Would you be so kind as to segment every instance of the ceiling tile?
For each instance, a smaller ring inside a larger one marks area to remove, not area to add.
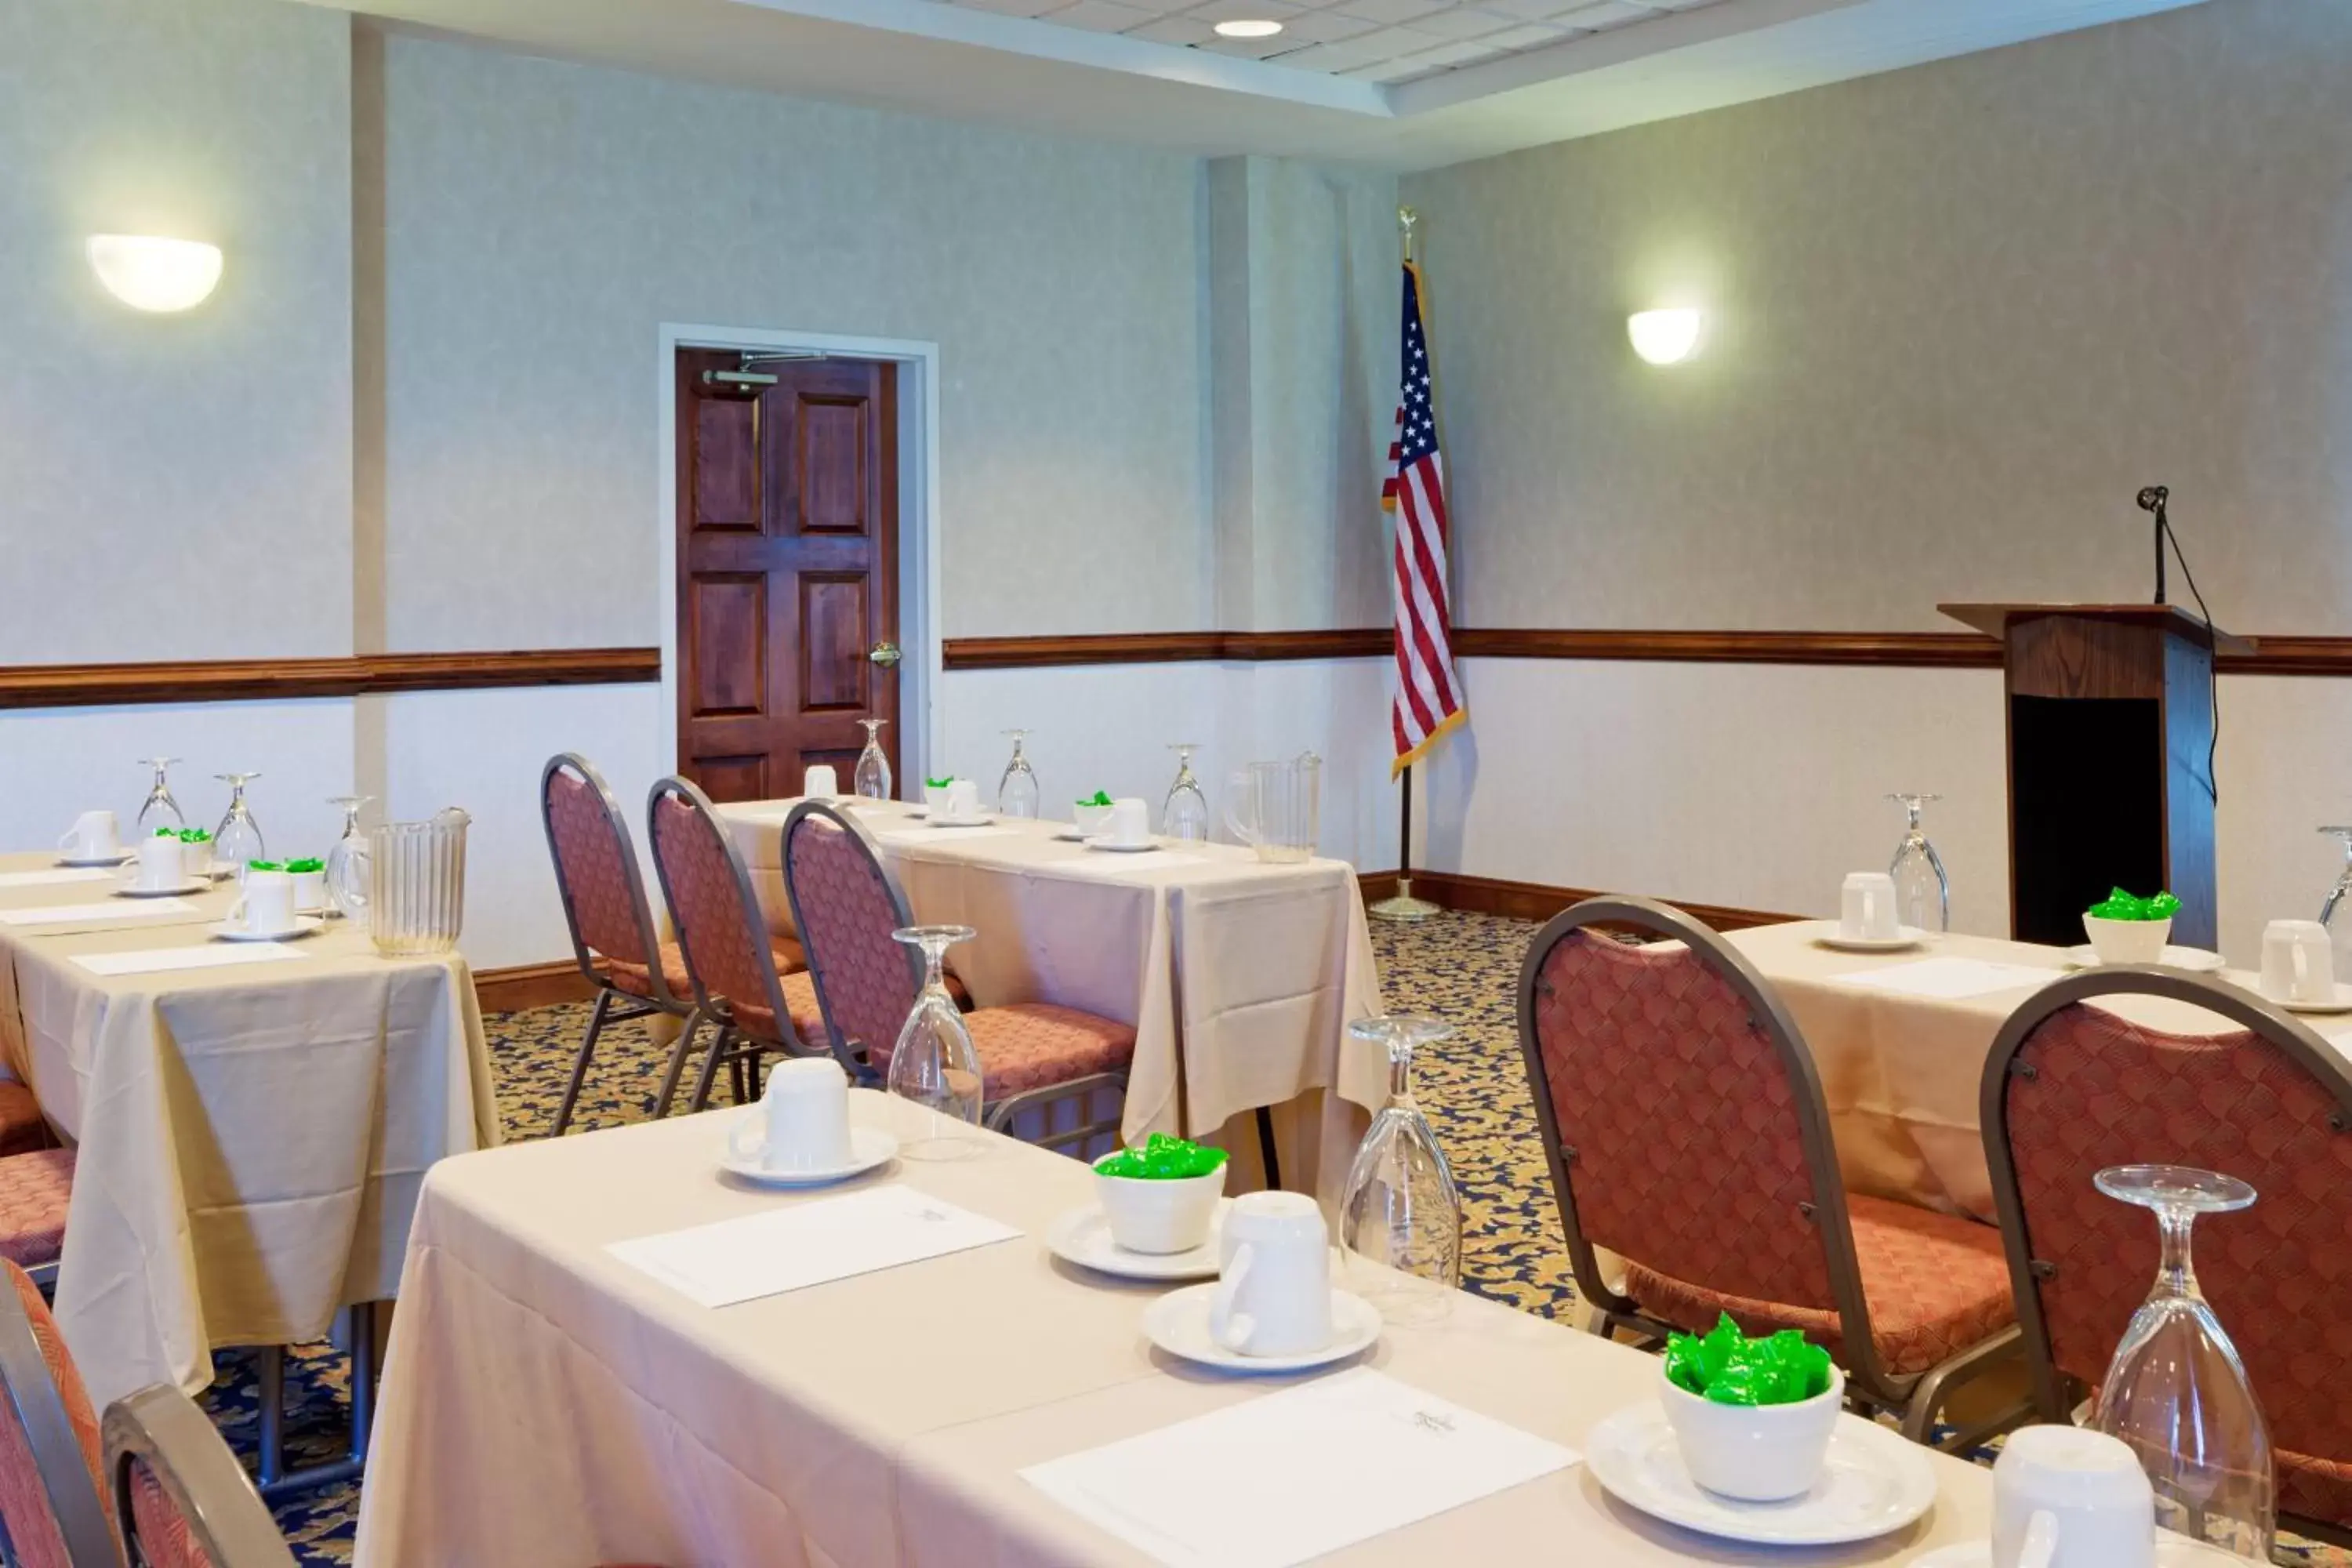
[[[1043,19],[1055,23],[1098,32],[1118,33],[1164,19],[1153,12],[1118,0],[1076,0],[1076,4],[1046,15]]]
[[[1185,46],[1205,43],[1215,37],[1208,22],[1187,16],[1164,16],[1148,22],[1131,30],[1128,36],[1150,41]]]
[[[1603,29],[1650,19],[1660,14],[1660,7],[1627,0],[1597,0],[1597,3],[1574,7],[1559,14],[1552,20],[1578,28]]]
[[[1334,8],[1346,15],[1383,24],[1398,24],[1424,16],[1449,7],[1436,0],[1340,0]]]
[[[1068,0],[958,0],[958,3],[975,8],[1017,16],[1033,17],[1066,5]]]
[[[1513,25],[1513,19],[1495,15],[1475,7],[1458,6],[1418,18],[1405,25],[1412,30],[1441,41],[1452,42],[1493,34]]]
[[[1358,37],[1377,27],[1377,24],[1333,11],[1309,11],[1286,20],[1284,37],[1304,45],[1335,43]]]

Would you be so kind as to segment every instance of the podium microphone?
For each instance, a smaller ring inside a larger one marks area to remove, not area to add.
[[[2170,531],[2167,512],[2168,487],[2160,485],[2144,487],[2137,493],[2137,503],[2139,508],[2153,514],[2156,576],[2154,604],[2167,604],[2166,579],[2166,539]]]

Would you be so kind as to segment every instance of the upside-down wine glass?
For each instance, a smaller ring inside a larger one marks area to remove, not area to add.
[[[948,946],[973,938],[975,931],[969,926],[913,926],[893,931],[894,939],[919,949],[927,965],[924,984],[893,1048],[886,1080],[887,1091],[915,1107],[901,1119],[900,1153],[908,1159],[940,1161],[961,1159],[978,1152],[983,1142],[979,1134],[982,1103],[982,1079],[975,1047],[952,996],[944,984],[943,958]]]
[[[1039,782],[1024,753],[1024,742],[1028,731],[1021,728],[1003,731],[1013,740],[1013,750],[1009,763],[1001,778],[997,808],[1000,814],[1009,817],[1035,818],[1039,815],[1041,800]]]
[[[1949,931],[1949,883],[1940,857],[1920,826],[1925,805],[1942,798],[1935,794],[1895,793],[1885,797],[1903,807],[1906,814],[1906,829],[1890,865],[1890,875],[1895,884],[1898,923],[1935,934]]]
[[[332,910],[351,921],[353,930],[365,929],[370,874],[368,839],[359,827],[359,810],[375,797],[364,795],[331,796],[329,803],[343,811],[342,833],[326,856],[324,869]]]
[[[858,721],[866,732],[866,743],[856,761],[854,776],[854,793],[860,797],[882,800],[892,799],[893,775],[888,760],[879,742],[879,731],[888,721],[870,718]]]
[[[2101,1193],[2155,1211],[2160,1229],[2161,1261],[2154,1289],[2128,1324],[2102,1384],[2093,1425],[2133,1447],[2154,1489],[2157,1524],[2236,1556],[2268,1563],[2275,1528],[2275,1474],[2267,1427],[2239,1355],[2197,1285],[2190,1259],[2190,1231],[2196,1215],[2243,1210],[2257,1199],[2253,1187],[2231,1176],[2182,1166],[2131,1165],[2103,1169],[2093,1179]]]
[[[138,837],[151,837],[157,828],[184,829],[186,826],[184,816],[169,787],[166,769],[180,758],[159,756],[141,761],[153,770],[153,780],[135,822]]]
[[[1407,1323],[1435,1321],[1449,1312],[1461,1279],[1463,1215],[1459,1194],[1449,1163],[1412,1096],[1410,1074],[1416,1047],[1448,1037],[1451,1026],[1431,1017],[1378,1015],[1351,1022],[1349,1034],[1384,1048],[1390,1067],[1390,1100],[1372,1122],[1350,1165],[1341,1207],[1340,1245],[1353,1289],[1378,1306],[1387,1321]]]
[[[1181,840],[1206,841],[1210,833],[1210,816],[1206,796],[1190,765],[1192,753],[1199,749],[1199,742],[1176,742],[1169,747],[1178,753],[1179,770],[1162,805],[1161,832],[1164,837]]]
[[[246,784],[261,776],[258,772],[220,773],[214,776],[230,784],[232,795],[229,806],[214,836],[214,855],[217,861],[239,871],[250,860],[266,858],[266,847],[261,831],[245,800]]]
[[[2337,973],[2352,973],[2352,904],[2347,901],[2347,894],[2352,894],[2352,826],[2331,826],[2319,827],[2320,834],[2335,837],[2341,842],[2346,861],[2338,879],[2324,900],[2318,919],[2329,931]]]

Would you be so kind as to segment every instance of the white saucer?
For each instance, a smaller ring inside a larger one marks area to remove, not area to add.
[[[1085,843],[1089,837],[1073,824],[1062,826],[1053,836],[1055,840]]]
[[[984,814],[971,817],[955,818],[941,816],[929,818],[930,826],[939,828],[957,828],[983,826],[992,825],[993,818]]]
[[[131,853],[126,850],[101,857],[71,857],[60,856],[57,862],[59,867],[80,868],[115,867],[133,858]]]
[[[1266,1374],[1302,1371],[1323,1366],[1351,1357],[1378,1341],[1381,1321],[1378,1310],[1360,1297],[1343,1290],[1331,1291],[1334,1340],[1318,1350],[1288,1356],[1249,1356],[1228,1351],[1212,1338],[1208,1330],[1209,1305],[1218,1287],[1214,1281],[1174,1291],[1153,1301],[1143,1312],[1142,1331],[1154,1345],[1181,1359],[1199,1364],[1246,1374]]]
[[[297,939],[316,934],[323,928],[324,921],[315,917],[298,916],[291,927],[269,932],[255,932],[225,922],[212,927],[211,934],[217,939],[243,942],[273,942]]]
[[[2211,951],[2175,945],[2166,945],[2158,962],[2158,965],[2195,973],[2218,972],[2225,966],[2225,961],[2220,953]],[[2099,967],[2101,963],[2094,948],[2086,943],[2068,949],[2064,956],[2069,966],[2076,969]]]
[[[1138,844],[1124,844],[1112,841],[1106,835],[1097,835],[1081,839],[1087,848],[1105,852],[1130,854],[1146,852],[1160,847],[1155,839]]]
[[[1209,1239],[1199,1247],[1174,1254],[1146,1254],[1120,1247],[1112,1240],[1108,1217],[1099,1207],[1091,1205],[1070,1210],[1055,1221],[1045,1237],[1046,1247],[1056,1257],[1087,1269],[1129,1279],[1150,1280],[1181,1280],[1215,1278],[1219,1271],[1216,1224],[1221,1224],[1232,1200],[1220,1199]]]
[[[819,1185],[845,1180],[879,1166],[896,1156],[899,1145],[896,1135],[880,1129],[858,1127],[850,1129],[851,1160],[839,1167],[811,1170],[772,1171],[753,1163],[738,1160],[722,1143],[719,1167],[729,1174],[758,1185],[782,1188]],[[763,1114],[758,1107],[745,1109],[744,1118]]]
[[[2165,1529],[2156,1531],[2156,1568],[2203,1568],[2209,1564],[2242,1563],[2244,1559],[2235,1558]],[[1990,1540],[1953,1543],[1910,1560],[1906,1568],[1994,1568]]]
[[[129,898],[159,898],[188,895],[209,890],[211,886],[209,879],[189,879],[177,885],[160,889],[150,889],[132,886],[121,886],[113,890],[114,896]]]
[[[1931,934],[1923,929],[1903,926],[1897,928],[1898,935],[1885,938],[1848,937],[1834,930],[1815,937],[1814,941],[1820,946],[1839,951],[1864,952],[1879,952],[1902,951],[1923,945]]]
[[[1811,1490],[1798,1498],[1772,1503],[1742,1502],[1703,1490],[1689,1476],[1664,1408],[1650,1399],[1608,1416],[1588,1434],[1585,1462],[1597,1481],[1620,1501],[1651,1516],[1710,1536],[1774,1545],[1823,1545],[1870,1539],[1906,1526],[1934,1505],[1938,1487],[1926,1449],[1859,1416],[1840,1415],[1822,1477]]]
[[[2296,1001],[2264,996],[2274,1005],[2290,1013],[2324,1016],[2352,1012],[2352,984],[2338,982],[2335,984],[2333,999],[2323,1001]]]
[[[236,864],[216,859],[210,862],[205,875],[214,881],[217,881],[236,877],[238,868]]]

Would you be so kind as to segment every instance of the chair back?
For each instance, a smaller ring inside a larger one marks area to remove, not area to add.
[[[1838,1313],[1848,1368],[1874,1373],[1876,1363],[1825,1105],[1812,1062],[1790,1017],[1748,960],[1704,925],[1663,903],[1630,898],[1589,900],[1555,917],[1537,936],[1522,968],[1518,1001],[1520,1038],[1579,1289],[1619,1313],[1639,1309],[1602,1281],[1593,1248],[1608,1247],[1661,1274],[1725,1294]],[[1657,942],[1633,947],[1594,928],[1629,926]]]
[[[867,1047],[890,1047],[909,1016],[925,970],[919,952],[893,938],[892,931],[915,923],[903,890],[886,868],[870,836],[858,822],[822,802],[805,801],[793,808],[782,826],[782,863],[787,896],[835,1053],[856,1070]]]
[[[649,830],[657,875],[677,930],[678,942],[700,1005],[709,1011],[719,999],[770,1013],[781,1040],[795,1043],[765,924],[748,869],[705,793],[690,782],[673,776],[656,783],[648,799]],[[740,1012],[729,1013],[740,1027]]]
[[[292,1552],[241,1464],[203,1411],[175,1387],[148,1386],[109,1406],[102,1429],[107,1475],[111,1478],[117,1519],[132,1568],[296,1568]]]
[[[659,960],[658,938],[622,809],[598,770],[576,752],[552,756],[543,769],[541,789],[543,822],[575,956],[584,974],[598,980],[593,955],[643,967],[648,973],[651,995],[657,1003],[673,1004]]]
[[[25,1568],[85,1568],[121,1561],[100,1495],[101,1463],[98,1416],[46,1302],[28,1275],[14,1261],[1,1261],[10,1288],[0,1287],[0,1382],[8,1409],[0,1415],[0,1527],[6,1536],[7,1561]]]
[[[2340,1321],[2352,1290],[2352,1076],[2342,1058],[2308,1027],[2236,985],[2138,966],[2085,971],[2043,988],[2011,1015],[1997,1039],[1981,1082],[1980,1124],[2039,1406],[2045,1419],[2062,1419],[2071,1402],[2064,1379],[2096,1387],[2133,1313],[2151,1291],[2160,1260],[2154,1215],[2097,1192],[2093,1174],[2111,1165],[2168,1163],[2210,1170],[2246,1180],[2259,1194],[2251,1209],[2200,1217],[2191,1237],[2198,1281],[2243,1361],[2277,1449],[2326,1458],[2347,1473],[2315,1497],[2292,1464],[2281,1463],[2281,1509],[2352,1522],[2352,1408],[2343,1401],[2352,1358]],[[2089,1002],[2130,994],[2191,1003],[2236,1026],[2221,1035],[2182,1036],[2133,1023]]]

